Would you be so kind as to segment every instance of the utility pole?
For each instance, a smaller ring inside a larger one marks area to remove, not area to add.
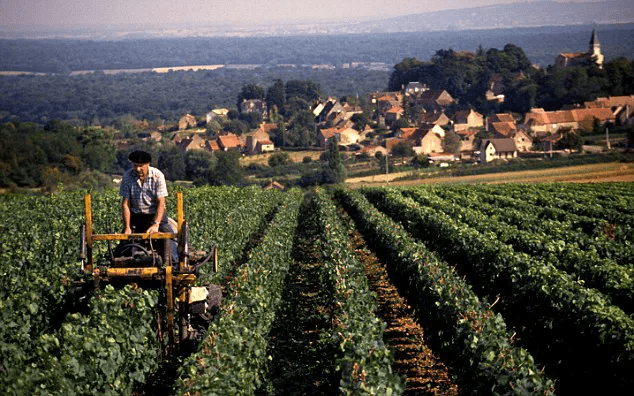
[[[386,161],[385,166],[386,164],[386,184],[389,184],[388,169],[388,159],[389,155],[387,152],[385,156]]]

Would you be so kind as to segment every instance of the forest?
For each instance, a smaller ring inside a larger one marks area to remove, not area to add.
[[[378,71],[339,69],[325,71],[306,68],[265,67],[252,70],[220,69],[213,71],[182,71],[163,74],[146,73],[108,75],[100,74],[76,76],[59,75],[51,76],[0,76],[0,122],[16,119],[43,124],[53,119],[72,120],[79,124],[90,123],[108,124],[118,117],[131,115],[138,119],[176,121],[184,114],[188,113],[200,116],[217,107],[235,108],[236,100],[243,86],[249,84],[271,85],[280,78],[286,80],[310,80],[317,84],[323,94],[338,97],[365,93],[385,89],[390,73]]]

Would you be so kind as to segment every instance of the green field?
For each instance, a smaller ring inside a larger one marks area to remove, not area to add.
[[[184,190],[185,215],[189,222],[194,249],[206,250],[212,244],[220,248],[220,270],[216,274],[203,267],[199,281],[223,286],[223,308],[193,353],[171,362],[161,361],[156,333],[157,291],[131,287],[87,290],[73,286],[80,279],[78,229],[84,218],[82,192],[64,192],[48,196],[0,195],[0,313],[0,389],[7,395],[38,394],[176,394],[180,395],[383,394],[613,394],[633,386],[634,350],[634,191],[632,183],[572,184],[515,184],[344,188],[281,191],[228,187],[203,187]],[[119,230],[119,198],[114,190],[92,194],[95,232]],[[389,288],[405,302],[389,305],[382,290]],[[418,361],[424,350],[435,359],[435,370]],[[168,213],[175,218],[174,191],[170,191]],[[409,325],[395,324],[409,314]],[[386,274],[380,280],[374,275],[379,269]]]

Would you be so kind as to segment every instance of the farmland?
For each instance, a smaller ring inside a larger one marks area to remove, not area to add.
[[[212,244],[220,248],[220,269],[216,274],[203,267],[199,282],[219,284],[223,289],[223,307],[194,352],[172,362],[161,361],[156,333],[157,291],[135,287],[91,289],[74,285],[80,279],[78,229],[83,219],[82,192],[63,192],[46,196],[7,195],[0,197],[0,316],[0,387],[4,394],[172,394],[176,395],[379,394],[433,395],[484,394],[611,394],[633,386],[634,350],[634,187],[629,183],[582,184],[578,183],[379,187],[276,191],[256,188],[202,187],[184,190],[185,209],[194,249],[207,250]],[[119,199],[115,190],[93,193],[93,219],[97,232],[119,231]],[[175,218],[175,194],[170,190],[168,213]]]

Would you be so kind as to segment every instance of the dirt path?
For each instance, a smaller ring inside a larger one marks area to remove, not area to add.
[[[404,395],[412,396],[417,395],[458,395],[458,387],[451,379],[447,368],[433,353],[430,348],[426,345],[422,327],[418,324],[414,311],[399,294],[394,284],[390,281],[386,270],[374,253],[369,250],[363,237],[360,233],[355,230],[350,232],[351,243],[364,266],[371,290],[377,294],[378,310],[377,314],[387,325],[383,337],[395,356],[394,370],[406,378],[406,387]]]
[[[320,244],[315,226],[311,226],[311,211],[304,205],[300,213],[299,223],[306,226],[299,227],[294,243],[294,260],[290,267],[281,304],[271,331],[271,338],[268,353],[272,358],[267,368],[268,372],[265,382],[256,394],[261,395],[332,395],[337,393],[338,379],[333,373],[330,362],[331,351],[324,350],[324,344],[319,342],[321,334],[331,326],[331,310],[328,303],[329,299],[320,284],[320,274],[322,265]]]
[[[613,162],[615,163],[594,164],[547,169],[509,172],[464,176],[441,177],[411,180],[393,181],[397,178],[409,176],[410,172],[395,173],[388,175],[389,184],[386,180],[386,175],[379,175],[360,178],[350,178],[345,181],[351,187],[392,185],[405,186],[420,184],[446,184],[506,183],[510,182],[521,183],[567,182],[634,182],[634,164]]]

